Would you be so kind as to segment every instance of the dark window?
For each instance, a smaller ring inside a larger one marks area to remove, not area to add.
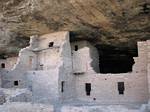
[[[54,43],[55,42],[50,42],[49,45],[49,47],[53,47]]]
[[[86,95],[89,96],[90,96],[91,88],[91,83],[86,83],[85,85]]]
[[[61,92],[64,92],[64,83],[66,82],[62,81],[61,84]]]
[[[96,99],[97,98],[93,98],[94,102]]]
[[[14,85],[17,86],[18,86],[18,81],[14,81]]]
[[[75,51],[78,51],[78,47],[79,46],[75,45]]]
[[[1,68],[5,68],[5,63],[2,63],[1,66]]]
[[[125,87],[124,86],[124,82],[118,82],[118,91],[120,95],[123,95],[124,93]]]

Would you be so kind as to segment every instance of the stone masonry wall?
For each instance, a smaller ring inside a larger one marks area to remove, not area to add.
[[[33,90],[33,102],[48,103],[53,103],[60,102],[66,99],[69,99],[75,96],[74,94],[75,92],[75,81],[72,74],[72,66],[71,49],[69,39],[69,33],[67,32],[57,32],[59,33],[50,34],[45,35],[39,38],[38,43],[38,48],[33,50],[36,50],[37,58],[37,66],[39,68],[35,71],[31,71],[26,74],[27,78],[28,87],[29,87],[32,92]],[[49,48],[49,44],[50,42],[54,42],[54,45],[50,47]],[[43,65],[43,69],[40,69],[39,65]],[[63,87],[63,92],[62,89],[62,82],[64,82]]]
[[[97,102],[107,104],[111,103],[112,104],[131,103],[147,103],[149,95],[148,94],[148,90],[147,67],[147,44],[144,42],[139,42],[138,45],[138,52],[139,56],[134,58],[135,59],[135,63],[133,67],[133,71],[129,73],[113,74],[96,74],[86,71],[86,73],[81,75],[76,75],[76,83],[77,99],[85,101],[94,102],[92,103]],[[124,82],[125,89],[123,95],[120,95],[118,89],[118,82]],[[85,83],[91,83],[91,95],[89,96],[86,95],[85,87]],[[84,54],[88,54],[86,51],[86,47],[81,48],[82,52],[79,53],[83,53],[79,55],[81,56],[84,56]],[[83,61],[83,62],[87,62],[93,58],[89,57],[85,59]],[[79,65],[81,66],[85,66],[85,63],[79,63],[84,65]],[[92,47],[88,46],[89,49],[92,49],[90,48]],[[87,55],[85,56],[89,56],[91,55]]]
[[[89,42],[85,41],[78,41],[80,42],[75,42],[71,43],[72,51],[73,68],[73,72],[76,73],[83,73],[88,72],[95,73],[97,72],[98,74],[99,70],[99,58],[98,53],[96,48],[92,46]],[[75,50],[75,46],[78,46],[78,50],[76,52]]]

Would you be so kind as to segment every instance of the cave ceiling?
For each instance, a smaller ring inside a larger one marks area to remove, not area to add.
[[[59,31],[70,31],[71,40],[80,40],[84,39],[88,40],[92,42],[96,45],[110,46],[117,47],[121,49],[136,49],[136,42],[142,40],[146,40],[150,39],[150,0],[0,0],[0,54],[12,54],[19,51],[19,49],[27,45],[30,35],[40,35],[52,32]]]

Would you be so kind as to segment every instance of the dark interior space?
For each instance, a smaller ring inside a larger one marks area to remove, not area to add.
[[[99,52],[99,61],[100,73],[125,73],[132,72],[132,67],[134,63],[134,61],[133,57],[137,57],[138,53],[137,54],[137,49],[132,49],[120,47],[117,47],[105,45],[96,45],[97,48]]]

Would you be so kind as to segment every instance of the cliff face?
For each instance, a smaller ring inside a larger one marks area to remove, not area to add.
[[[16,52],[22,47],[26,46],[28,42],[28,37],[32,35],[38,34],[39,35],[56,31],[66,30],[71,31],[71,35],[73,39],[87,39],[92,40],[96,44],[107,45],[132,48],[134,49],[136,41],[150,39],[150,5],[149,0],[90,0],[0,0],[0,53],[9,53]]]

